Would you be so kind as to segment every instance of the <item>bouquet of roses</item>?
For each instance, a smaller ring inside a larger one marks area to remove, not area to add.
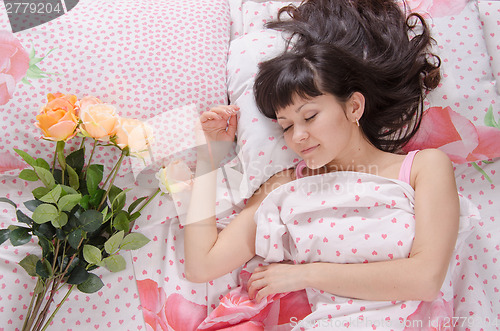
[[[36,117],[36,125],[43,133],[43,138],[55,142],[55,152],[51,164],[42,158],[34,158],[22,150],[15,150],[30,167],[21,171],[19,177],[23,180],[42,183],[32,191],[33,199],[23,202],[30,215],[20,210],[14,202],[6,198],[0,198],[1,202],[9,203],[15,208],[19,224],[0,230],[0,244],[8,240],[15,246],[26,244],[35,236],[41,249],[41,256],[27,255],[19,264],[33,277],[37,280],[22,330],[45,330],[74,288],[86,293],[93,293],[102,288],[103,283],[93,270],[102,266],[113,272],[125,269],[126,261],[118,252],[125,250],[135,250],[150,242],[143,234],[131,232],[134,221],[140,216],[143,209],[161,190],[157,190],[149,197],[141,197],[126,207],[126,191],[115,186],[114,182],[124,158],[129,155],[143,157],[152,141],[152,132],[139,120],[120,118],[113,107],[93,97],[84,97],[79,101],[75,95],[48,94],[48,101]],[[97,146],[107,146],[120,149],[121,154],[113,169],[105,176],[104,165],[91,163]],[[63,287],[67,287],[67,292],[46,322],[55,294]],[[66,156],[65,149],[66,142],[76,136],[83,138],[79,147]],[[86,139],[93,141],[91,153],[86,153]],[[87,161],[86,154],[90,154]]]

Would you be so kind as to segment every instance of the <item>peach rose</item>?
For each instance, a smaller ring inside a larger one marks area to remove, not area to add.
[[[130,118],[120,118],[116,132],[115,141],[118,147],[122,149],[128,147],[131,155],[141,158],[146,158],[149,154],[149,150],[154,140],[153,131],[149,126],[139,120]]]
[[[47,104],[40,109],[40,114],[36,116],[38,122],[34,125],[42,130],[45,139],[56,141],[66,140],[72,138],[76,133],[76,129],[79,121],[76,115],[75,106],[77,98],[73,95],[66,95],[59,93],[54,94],[48,94],[47,98],[48,100]]]
[[[175,160],[170,163],[165,167],[159,170],[155,177],[159,180],[159,186],[161,191],[165,193],[176,193],[190,189],[193,182],[193,174],[190,168],[181,160]]]
[[[12,33],[5,31],[0,31],[0,105],[6,104],[12,97],[17,83],[21,81],[26,74],[29,67],[29,56],[20,43],[14,36]]]
[[[81,105],[79,110],[80,118],[82,122],[80,128],[83,134],[102,141],[108,141],[111,137],[115,135],[117,130],[119,119],[114,107],[110,105],[102,103],[97,99],[82,99]]]
[[[91,96],[85,96],[76,102],[75,106],[77,107],[77,115],[80,116],[80,110],[89,106],[96,104],[102,104],[103,102],[99,99],[95,97]]]

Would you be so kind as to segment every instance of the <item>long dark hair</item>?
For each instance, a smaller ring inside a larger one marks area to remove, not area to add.
[[[297,7],[287,6],[280,13],[288,13],[291,19],[270,23],[268,27],[280,29],[292,35],[292,48],[281,56],[260,64],[260,69],[255,82],[254,89],[257,105],[263,114],[270,118],[276,118],[276,112],[290,104],[296,95],[306,99],[328,93],[345,102],[355,92],[361,92],[366,100],[364,113],[360,120],[360,124],[366,137],[373,145],[382,150],[394,152],[407,143],[419,128],[423,109],[423,101],[427,92],[438,86],[440,79],[440,58],[428,52],[432,39],[427,25],[421,16],[413,13],[406,17],[400,7],[391,0],[309,0]]]

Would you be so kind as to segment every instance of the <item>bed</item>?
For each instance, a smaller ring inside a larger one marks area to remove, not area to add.
[[[157,186],[152,170],[180,158],[194,170],[195,158],[192,125],[199,114],[217,104],[236,104],[241,107],[235,152],[219,171],[217,213],[219,228],[226,226],[260,184],[277,171],[298,163],[297,157],[285,147],[278,125],[260,116],[253,101],[252,82],[259,62],[280,52],[285,44],[279,32],[263,30],[263,23],[275,18],[278,9],[289,2],[253,0],[79,0],[65,3],[65,14],[27,27],[7,15],[8,1],[0,5],[0,30],[15,37],[27,53],[42,59],[30,71],[30,76],[22,77],[0,66],[0,197],[7,197],[19,205],[30,197],[30,185],[16,177],[26,165],[12,150],[18,148],[34,155],[50,157],[54,147],[42,140],[32,121],[50,92],[72,93],[79,96],[92,95],[116,107],[121,116],[147,121],[157,132],[155,161],[147,165],[128,160],[124,162],[117,183],[131,189],[126,195],[131,199],[150,194]],[[470,233],[460,241],[460,253],[452,257],[456,272],[453,276],[455,330],[496,330],[500,321],[500,207],[500,162],[500,33],[500,1],[468,1],[410,0],[409,5],[429,19],[437,44],[435,50],[441,57],[444,76],[441,86],[427,97],[423,126],[410,148],[441,148],[454,162],[458,192],[476,205],[481,215]],[[100,267],[97,272],[106,286],[93,295],[74,291],[52,323],[51,329],[72,330],[171,330],[222,329],[246,320],[241,314],[225,315],[221,306],[245,306],[236,293],[241,280],[249,275],[242,268],[208,283],[194,284],[185,279],[183,264],[183,222],[187,202],[163,194],[148,206],[133,228],[152,240],[140,250],[121,253],[128,263],[125,270],[114,274]],[[7,241],[0,246],[0,330],[20,330],[35,281],[17,264],[25,255],[38,253],[37,243],[14,247]],[[307,302],[299,295],[277,298],[272,312],[262,311],[258,324],[239,325],[241,330],[266,329],[287,330],[297,314],[305,314]],[[0,229],[17,222],[15,211],[0,204]],[[109,171],[119,155],[103,151],[95,157]],[[15,79],[15,84],[8,85],[7,79]]]

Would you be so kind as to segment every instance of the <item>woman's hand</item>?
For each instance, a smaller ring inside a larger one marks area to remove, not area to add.
[[[234,141],[237,126],[236,113],[239,109],[236,105],[220,105],[202,113],[200,119],[201,129],[205,137],[208,142],[219,141]]]
[[[248,282],[248,289],[249,297],[259,302],[264,298],[269,295],[280,293],[290,292],[304,289],[306,286],[304,281],[307,264],[302,264],[296,265],[288,263],[275,263],[265,266],[257,267],[254,271]]]
[[[200,116],[198,124],[196,128],[196,137],[198,145],[207,147],[205,150],[201,149],[197,150],[200,154],[210,158],[214,165],[218,165],[227,154],[232,146],[235,138],[237,123],[236,113],[240,108],[234,105],[219,105],[205,112]],[[208,155],[203,155],[205,151]]]

